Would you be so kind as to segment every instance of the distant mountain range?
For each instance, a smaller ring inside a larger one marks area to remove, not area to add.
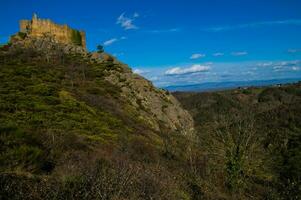
[[[170,91],[212,91],[228,89],[233,89],[238,87],[242,87],[263,86],[267,86],[271,85],[280,84],[293,83],[301,81],[301,78],[296,78],[292,79],[282,79],[262,80],[242,81],[237,81],[217,82],[210,82],[198,84],[188,85],[181,85],[169,86],[163,88]]]

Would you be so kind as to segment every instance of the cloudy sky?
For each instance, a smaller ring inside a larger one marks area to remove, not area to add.
[[[88,46],[89,50],[94,50],[97,44],[102,44],[108,52],[116,56],[120,60],[132,67],[134,72],[140,74],[153,81],[155,85],[162,87],[173,85],[180,85],[213,82],[255,80],[286,78],[301,78],[301,0],[180,0],[154,0],[150,1],[134,0],[87,0],[82,2],[67,0],[38,1],[34,0],[0,0],[1,5],[0,20],[0,43],[5,43],[10,35],[18,31],[18,19],[30,19],[34,11],[42,18],[49,18],[58,23],[67,24],[78,29],[82,29],[86,31]]]

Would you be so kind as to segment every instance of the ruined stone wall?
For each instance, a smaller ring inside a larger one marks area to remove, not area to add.
[[[32,20],[21,20],[20,23],[20,31],[26,33],[31,36],[40,37],[44,36],[46,34],[50,34],[55,37],[53,38],[59,42],[63,43],[70,44],[74,43],[74,34],[78,32],[77,31],[78,30],[71,29],[69,26],[65,25],[60,25],[56,24],[50,20],[49,19],[43,20],[45,19],[38,19],[35,15]],[[79,34],[81,37],[81,46],[85,48],[86,48],[86,43],[85,32],[81,31],[80,30]]]
[[[28,31],[29,28],[30,30],[31,22],[30,20],[20,20],[20,32],[24,32],[24,33]]]

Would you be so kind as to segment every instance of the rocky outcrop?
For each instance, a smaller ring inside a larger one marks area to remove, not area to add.
[[[114,57],[104,52],[100,53],[96,52],[92,52],[91,54],[91,58],[96,60],[97,61],[111,62],[115,62],[113,61],[116,60]]]
[[[139,75],[134,73],[130,70],[123,70],[122,72],[115,71],[111,71],[110,75],[106,77],[107,80],[121,88],[122,92],[122,96],[127,100],[132,107],[139,111],[137,114],[140,119],[145,123],[158,132],[163,127],[173,131],[179,132],[186,135],[193,133],[193,126],[194,128],[193,120],[191,116],[187,111],[183,109],[178,101],[167,91],[154,87],[152,83]],[[128,68],[126,65],[122,65],[124,69]]]
[[[22,48],[30,49],[31,48],[44,53],[45,55],[49,54],[63,52],[61,53],[71,54],[71,53],[75,54],[88,55],[88,53],[85,48],[76,45],[70,44],[66,44],[58,42],[52,35],[45,35],[42,37],[38,37],[27,35],[23,36],[25,37],[20,36],[20,34],[15,34],[17,35],[12,36],[10,40],[11,45],[10,48],[11,51],[16,50]]]
[[[126,100],[131,107],[130,110],[136,110],[136,117],[156,131],[160,131],[160,129],[164,127],[172,131],[177,131],[183,134],[189,134],[193,132],[194,126],[192,117],[187,111],[183,109],[178,101],[167,91],[154,87],[152,83],[141,76],[132,72],[132,70],[126,65],[120,62],[112,56],[106,53],[96,53],[92,53],[92,58],[98,60],[98,62],[102,62],[112,64],[112,68],[118,66],[119,70],[109,70],[105,79],[111,83],[121,88],[123,99]]]

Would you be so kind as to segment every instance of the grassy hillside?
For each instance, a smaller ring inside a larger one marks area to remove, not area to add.
[[[0,47],[0,199],[131,199],[197,200],[204,199],[299,199],[301,166],[300,152],[301,136],[301,84],[280,87],[256,88],[207,93],[174,93],[182,104],[194,116],[196,132],[183,131],[191,126],[191,117],[168,92],[154,88],[152,84],[137,75],[133,75],[128,67],[111,58],[101,62],[91,59],[91,55],[64,52],[55,45],[42,41],[34,41],[43,49],[29,47],[32,41],[26,41],[26,49],[8,45]]]
[[[0,199],[186,199],[190,196],[181,171],[187,167],[186,148],[189,144],[189,137],[170,129],[162,123],[160,131],[153,128],[143,117],[147,115],[146,111],[135,108],[130,99],[122,95],[122,88],[106,79],[113,74],[121,74],[130,70],[119,63],[115,63],[111,60],[104,62],[93,61],[87,56],[77,54],[58,52],[48,52],[47,56],[33,48],[22,48],[11,50],[7,46],[0,49],[0,150]],[[151,87],[146,89],[148,93],[159,98],[167,98],[164,92]],[[132,86],[131,80],[119,80],[123,83],[129,82]],[[156,101],[157,105],[161,110],[160,101]],[[169,109],[173,106],[169,102]],[[146,99],[146,103],[152,103]]]
[[[206,154],[207,164],[206,168],[207,174],[203,181],[211,187],[211,192],[215,192],[220,195],[225,194],[231,199],[300,199],[301,189],[301,90],[301,83],[275,87],[240,89],[217,92],[197,93],[173,93],[187,109],[193,114],[199,139],[199,146],[202,152]]]

